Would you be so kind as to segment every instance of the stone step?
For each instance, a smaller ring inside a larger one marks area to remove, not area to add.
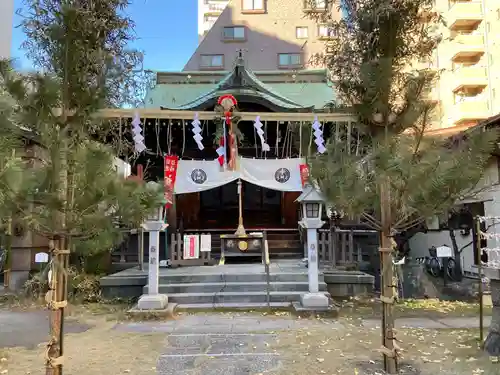
[[[179,304],[176,306],[176,310],[190,310],[194,309],[207,310],[219,309],[236,310],[260,309],[264,309],[268,308],[268,304],[264,302],[258,302],[250,303],[248,302],[243,305],[237,302],[231,302],[229,303],[206,303],[184,304]],[[287,308],[291,306],[291,302],[271,302],[270,307],[274,309]]]
[[[231,283],[218,282],[214,283],[191,283],[169,284],[159,284],[159,292],[168,295],[180,293],[217,293],[222,291],[225,292],[238,292],[242,293],[249,292],[266,292],[267,288],[267,282],[233,282]],[[297,291],[304,292],[308,291],[308,282],[274,282],[270,284],[270,292],[276,292]],[[326,291],[327,289],[326,283],[320,283],[319,285],[320,291]],[[148,294],[148,286],[146,285],[143,289],[144,293]]]
[[[171,274],[169,275],[161,274],[159,278],[159,284],[169,284],[192,283],[214,283],[221,282],[225,283],[238,282],[266,282],[266,274],[262,272],[263,273],[243,274],[234,273],[228,274],[216,274],[212,273],[202,274]],[[270,282],[308,282],[308,276],[306,272],[302,273],[284,273],[270,273]],[[320,281],[323,281],[323,276],[320,274]]]
[[[231,303],[239,303],[243,306],[247,306],[248,303],[265,303],[267,300],[267,294],[264,292],[217,292],[215,293],[180,293],[168,295],[169,302],[180,304],[208,304]],[[270,292],[270,302],[287,302],[289,303],[299,301],[301,296],[305,292]]]

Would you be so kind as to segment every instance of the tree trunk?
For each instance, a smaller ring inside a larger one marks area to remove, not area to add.
[[[485,351],[491,356],[498,357],[500,356],[500,280],[491,280],[491,294],[493,306],[492,319],[489,329],[488,335],[485,341],[484,346]]]
[[[455,233],[453,229],[449,228],[449,235],[451,240],[453,251],[455,263],[455,272],[456,280],[453,281],[462,281],[462,277],[461,258],[461,251],[458,247],[458,246]]]

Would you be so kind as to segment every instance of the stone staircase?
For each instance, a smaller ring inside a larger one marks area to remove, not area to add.
[[[173,269],[161,274],[159,292],[168,295],[169,302],[177,303],[179,308],[197,308],[202,309],[225,308],[239,308],[243,309],[267,307],[267,279],[264,266],[260,264],[236,264],[219,267],[204,267],[201,274],[199,268],[193,268]],[[300,262],[284,260],[270,265],[270,303],[272,307],[288,307],[294,302],[300,300],[300,295],[308,291],[308,281],[307,270]],[[320,291],[326,293],[326,285],[323,280],[323,275],[320,275]],[[147,293],[148,285],[143,288],[144,293]]]

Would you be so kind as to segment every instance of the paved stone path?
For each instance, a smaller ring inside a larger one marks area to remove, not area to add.
[[[345,325],[335,320],[294,319],[288,316],[274,316],[223,314],[208,314],[182,315],[176,320],[164,322],[125,322],[115,324],[114,329],[122,332],[141,333],[157,332],[165,334],[164,346],[157,364],[158,375],[240,375],[265,373],[284,366],[281,359],[283,353],[277,353],[270,349],[269,344],[275,341],[278,331],[320,328],[339,330],[346,329]],[[13,312],[0,310],[0,348],[5,347],[24,346],[30,348],[47,341],[48,318],[47,311]],[[478,317],[472,318],[451,318],[439,319],[417,318],[397,319],[396,327],[435,329],[464,328],[478,328]],[[65,328],[65,332],[78,333],[83,332],[92,327],[68,319]],[[365,320],[360,323],[368,328],[380,327],[380,320]],[[485,316],[485,327],[489,326],[491,318]]]
[[[116,330],[131,332],[163,332],[168,334],[163,352],[159,359],[157,368],[160,375],[235,375],[264,373],[281,367],[280,354],[270,350],[267,345],[276,340],[276,335],[272,332],[287,330],[294,330],[327,325],[332,328],[342,328],[341,324],[336,321],[300,320],[287,317],[274,317],[252,315],[244,316],[237,316],[226,314],[199,314],[183,316],[174,321],[158,322],[125,323],[115,326]]]
[[[40,344],[48,341],[48,336],[49,322],[48,311],[12,311],[0,310],[0,348],[9,347],[20,347],[33,348]],[[66,319],[64,328],[65,332],[72,333],[79,333],[87,331],[91,327],[86,324],[79,323],[71,319]]]
[[[334,320],[324,320],[294,319],[290,317],[260,316],[255,315],[239,316],[216,314],[199,314],[184,316],[175,321],[130,323],[118,324],[115,329],[127,332],[163,332],[168,335],[165,342],[165,349],[159,359],[157,368],[159,375],[237,375],[265,373],[281,366],[280,353],[269,351],[267,344],[275,339],[277,331],[313,328],[345,329],[344,325]],[[397,319],[396,327],[432,329],[467,328],[478,328],[478,318],[450,318],[434,320],[426,318]],[[360,323],[368,328],[380,327],[380,320],[365,320]],[[485,316],[485,327],[489,326],[491,318]]]

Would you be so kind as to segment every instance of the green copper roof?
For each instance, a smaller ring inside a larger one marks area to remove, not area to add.
[[[155,108],[164,107],[173,109],[181,107],[185,104],[193,101],[218,87],[216,83],[212,84],[200,83],[202,84],[190,83],[184,84],[158,84],[146,94],[145,108]],[[296,83],[285,82],[279,83],[266,84],[274,91],[290,100],[299,104],[303,107],[312,107],[318,111],[334,99],[334,91],[332,87],[325,83],[319,83],[315,82],[311,83]]]
[[[233,94],[238,99],[266,104],[274,111],[294,111],[307,112],[321,109],[328,103],[332,101],[334,94],[332,87],[326,81],[326,71],[324,82],[275,82],[271,84],[264,83],[252,72],[245,68],[241,53],[232,71],[220,80],[209,83],[166,83],[158,84],[147,92],[145,103],[146,108],[157,108],[181,110],[203,110],[215,104],[218,97],[225,94]]]

